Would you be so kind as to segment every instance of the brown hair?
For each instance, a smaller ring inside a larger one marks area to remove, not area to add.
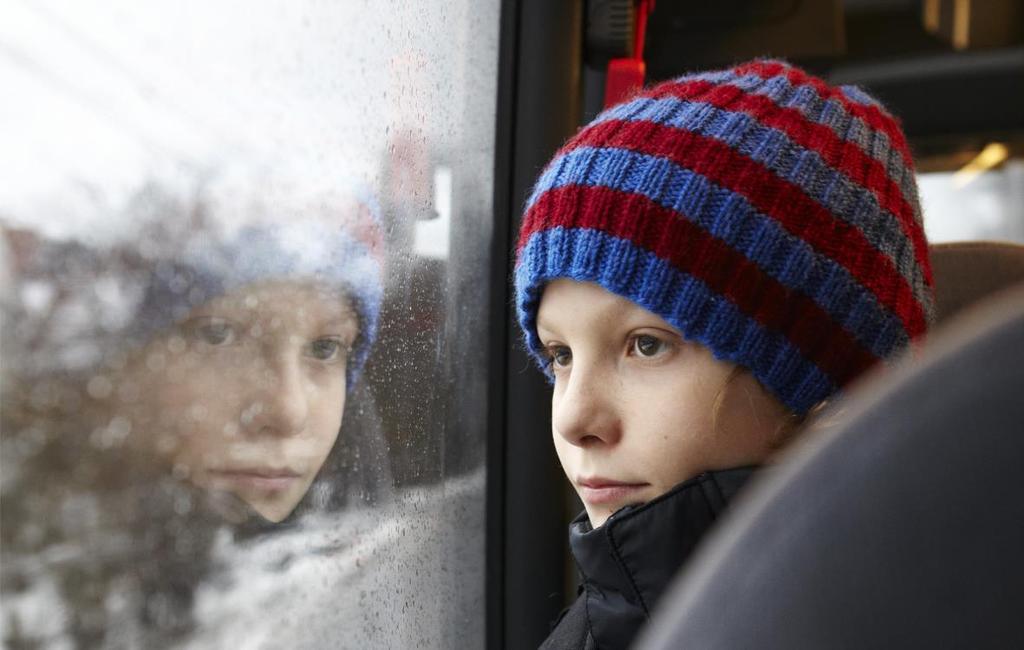
[[[803,429],[804,425],[820,413],[828,403],[828,400],[823,400],[803,414],[792,412],[787,406],[785,415],[779,422],[771,437],[770,446],[773,451],[781,449],[794,439]],[[734,365],[718,390],[712,403],[712,431],[718,432],[719,420],[728,388],[748,370],[742,366]],[[757,385],[761,390],[766,390],[758,380]]]

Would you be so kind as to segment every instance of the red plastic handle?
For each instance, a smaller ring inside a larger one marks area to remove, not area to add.
[[[605,108],[619,103],[642,89],[644,83],[646,67],[643,57],[643,51],[647,20],[654,7],[654,0],[637,0],[637,9],[634,36],[634,49],[633,56],[629,58],[617,58],[609,61],[607,70],[604,101]]]

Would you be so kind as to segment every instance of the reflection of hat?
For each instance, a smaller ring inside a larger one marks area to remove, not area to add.
[[[127,206],[129,227],[120,236],[134,239],[129,243],[44,242],[37,246],[31,258],[15,270],[17,316],[4,324],[30,330],[22,333],[7,332],[5,343],[34,339],[33,346],[11,345],[31,357],[18,364],[26,372],[86,370],[127,340],[140,344],[186,316],[192,309],[216,297],[251,283],[269,280],[312,281],[344,292],[358,316],[360,330],[348,366],[349,386],[355,384],[376,335],[383,292],[384,251],[379,209],[369,192],[326,183],[314,186],[267,173],[222,175],[203,185],[196,198],[183,199],[166,189],[147,187]]]
[[[515,275],[517,312],[530,351],[539,358],[542,349],[534,326],[544,283],[558,277],[595,282],[664,318],[687,337],[708,347],[717,357],[742,365],[795,412],[805,412],[878,360],[888,358],[926,330],[932,310],[931,275],[911,157],[897,121],[864,92],[848,86],[836,87],[780,61],[755,61],[730,69],[686,76],[656,86],[601,114],[561,149],[539,179],[524,213]]]
[[[359,319],[360,332],[349,361],[348,380],[353,384],[367,357],[377,332],[379,312],[382,300],[382,240],[377,218],[370,210],[361,207],[354,219],[365,222],[356,227],[308,221],[271,223],[260,226],[245,226],[225,240],[200,233],[190,241],[182,256],[171,264],[158,267],[135,323],[137,333],[150,334],[167,327],[204,302],[250,283],[271,279],[310,280],[326,286],[339,288],[350,299]]]

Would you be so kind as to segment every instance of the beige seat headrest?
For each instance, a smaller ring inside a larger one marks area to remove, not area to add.
[[[942,323],[957,313],[995,293],[1019,283],[1024,283],[1024,245],[1005,242],[974,241],[933,244],[930,251],[934,275],[935,293],[936,323]]]

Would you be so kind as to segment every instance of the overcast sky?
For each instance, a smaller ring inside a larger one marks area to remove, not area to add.
[[[172,2],[53,0],[8,0],[0,24],[0,85],[5,91],[0,107],[0,218],[9,223],[28,223],[53,235],[76,229],[117,228],[116,208],[149,179],[170,187],[190,185],[197,172],[242,160],[272,161],[325,175],[336,174],[376,179],[391,133],[410,128],[422,134],[428,149],[457,146],[468,94],[479,81],[466,71],[476,57],[496,57],[496,33],[474,33],[478,22],[469,0],[442,3],[434,11],[418,0],[385,2],[370,0],[180,0]],[[493,109],[480,118],[493,121]]]

